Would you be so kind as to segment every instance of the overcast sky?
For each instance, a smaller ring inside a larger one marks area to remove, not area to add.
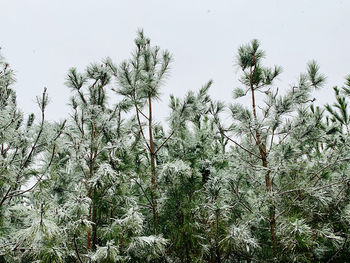
[[[284,71],[277,83],[281,90],[294,82],[309,60],[316,59],[327,77],[327,86],[317,94],[318,103],[325,103],[330,99],[333,85],[342,85],[345,76],[350,73],[350,15],[350,1],[330,0],[295,0],[291,1],[271,0],[240,1],[208,0],[110,0],[0,0],[0,43],[2,54],[16,71],[17,81],[16,87],[19,105],[26,113],[35,111],[35,96],[40,95],[44,87],[47,87],[51,101],[47,113],[50,120],[57,120],[65,117],[69,111],[67,104],[71,92],[64,85],[65,77],[69,68],[74,66],[82,71],[90,62],[97,62],[109,55],[116,64],[127,58],[134,47],[133,39],[138,28],[143,28],[154,44],[169,50],[175,56],[170,76],[162,89],[163,99],[156,107],[156,114],[161,121],[166,117],[169,94],[183,96],[189,89],[198,90],[208,79],[214,79],[214,84],[210,92],[214,98],[230,102],[233,88],[239,85],[237,79],[240,73],[235,66],[235,53],[238,47],[254,38],[258,38],[267,55],[266,64],[271,66],[275,64],[282,66]]]

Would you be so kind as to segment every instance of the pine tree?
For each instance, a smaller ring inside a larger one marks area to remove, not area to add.
[[[64,123],[56,130],[50,128],[45,119],[45,112],[48,102],[46,87],[41,97],[37,97],[37,102],[41,112],[41,119],[39,123],[36,123],[34,114],[29,115],[26,122],[24,122],[24,116],[17,107],[16,98],[16,94],[12,87],[15,80],[14,74],[9,65],[1,56],[0,58],[0,118],[1,126],[0,130],[1,158],[0,164],[1,168],[0,193],[0,211],[1,255],[8,259],[8,255],[12,254],[15,258],[20,253],[19,248],[22,244],[15,234],[17,230],[26,226],[26,216],[30,215],[30,208],[34,205],[36,201],[30,198],[31,192],[43,184],[47,178],[49,169],[51,165],[50,159],[43,161],[41,157],[48,152],[54,154],[55,150],[55,141],[60,136]]]
[[[160,87],[168,73],[171,60],[171,54],[166,50],[161,52],[159,46],[152,47],[149,38],[145,37],[143,30],[139,30],[135,39],[136,49],[129,61],[125,61],[118,67],[117,76],[120,87],[117,92],[123,96],[134,105],[138,127],[150,159],[151,186],[150,190],[150,200],[152,208],[154,233],[156,233],[158,228],[157,189],[158,187],[156,165],[157,154],[167,141],[173,136],[174,130],[156,147],[154,138],[155,132],[152,107],[154,100],[160,99]],[[144,130],[144,124],[141,118],[146,119],[148,130],[148,135]],[[146,107],[147,113],[142,112]]]
[[[220,130],[236,147],[235,155],[243,167],[237,167],[234,172],[235,176],[242,174],[245,182],[242,186],[241,176],[233,180],[236,189],[244,188],[246,192],[241,203],[245,210],[245,216],[251,217],[254,213],[254,219],[249,223],[252,235],[258,241],[263,258],[272,258],[285,261],[308,261],[319,260],[326,255],[320,255],[323,243],[328,242],[336,247],[343,238],[336,233],[329,220],[320,215],[332,206],[333,198],[341,192],[332,187],[346,182],[345,178],[337,175],[347,158],[338,158],[345,154],[338,152],[336,157],[331,153],[336,149],[320,147],[329,140],[327,133],[323,128],[323,118],[320,112],[312,112],[312,104],[314,100],[310,98],[312,90],[320,88],[324,83],[325,77],[319,73],[319,66],[313,61],[308,64],[307,73],[300,75],[299,84],[279,93],[279,89],[273,86],[273,81],[281,72],[280,67],[267,68],[261,65],[264,53],[259,47],[259,43],[254,39],[250,44],[242,46],[238,51],[238,64],[242,70],[241,82],[246,89],[236,89],[233,94],[237,97],[250,93],[251,99],[251,110],[239,104],[232,104],[230,108],[234,122],[229,129]],[[258,105],[256,93],[261,92],[265,98],[262,105]],[[240,141],[227,136],[227,131],[232,131],[240,137]],[[235,190],[238,199],[242,199],[239,190]],[[323,173],[333,174],[329,177],[321,177]],[[284,254],[289,250],[288,257]],[[327,236],[328,240],[323,239]]]

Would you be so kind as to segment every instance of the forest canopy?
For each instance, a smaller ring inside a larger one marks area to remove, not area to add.
[[[169,115],[166,123],[159,122],[153,108],[155,102],[161,99],[161,90],[166,81],[172,61],[171,53],[153,44],[141,29],[136,36],[134,50],[129,58],[116,64],[109,58],[91,64],[81,73],[75,68],[69,69],[65,84],[71,90],[70,113],[62,122],[46,121],[45,113],[49,100],[46,88],[36,100],[42,114],[25,116],[18,107],[14,88],[15,74],[4,58],[0,56],[0,262],[182,262],[346,262],[350,257],[349,233],[350,215],[350,136],[349,132],[350,118],[348,103],[350,92],[350,75],[345,78],[344,87],[334,87],[334,103],[315,107],[312,94],[325,86],[325,75],[321,73],[317,62],[310,61],[293,86],[280,87],[274,83],[283,71],[280,66],[267,67],[264,63],[265,54],[257,39],[243,45],[232,55],[240,71],[240,86],[232,91],[232,102],[228,104],[213,99],[208,92],[213,82],[210,80],[200,88],[190,91],[181,98],[170,96]],[[250,104],[241,104],[237,99],[244,96],[249,97]]]

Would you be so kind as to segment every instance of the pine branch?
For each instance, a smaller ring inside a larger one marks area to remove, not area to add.
[[[73,240],[75,251],[78,259],[80,263],[83,263],[83,261],[81,260],[77,245],[76,240],[76,235],[74,232]]]
[[[174,133],[174,131],[171,132],[171,133],[163,142],[155,151],[154,153],[156,156],[157,153],[164,145],[172,136]]]
[[[230,141],[232,142],[240,148],[245,151],[251,155],[252,155],[258,158],[259,159],[261,159],[261,157],[248,150],[238,143],[229,137],[221,130],[220,129],[221,134],[225,137]]]

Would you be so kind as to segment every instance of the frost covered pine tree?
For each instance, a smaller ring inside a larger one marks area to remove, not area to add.
[[[1,156],[0,189],[1,198],[0,205],[0,234],[1,232],[0,247],[1,259],[12,263],[12,259],[21,258],[28,248],[22,235],[22,230],[29,227],[33,224],[33,213],[32,209],[37,208],[40,201],[34,198],[34,193],[38,188],[42,188],[48,178],[49,169],[52,163],[50,158],[44,159],[45,155],[53,156],[55,152],[55,144],[62,131],[64,124],[58,125],[49,125],[45,120],[45,110],[48,103],[48,96],[45,88],[42,96],[37,97],[37,102],[40,108],[41,114],[41,119],[39,123],[34,122],[34,114],[30,114],[26,122],[24,122],[24,116],[17,107],[16,98],[16,94],[12,87],[15,80],[13,72],[1,56],[0,58],[0,123]]]
[[[234,122],[229,129],[220,131],[236,146],[232,153],[237,162],[232,168],[233,176],[230,180],[232,185],[232,190],[243,209],[241,217],[236,219],[243,228],[247,228],[251,238],[246,237],[247,241],[252,240],[260,250],[253,252],[248,250],[248,242],[246,253],[280,261],[311,261],[324,259],[338,252],[339,246],[346,241],[344,232],[340,232],[325,211],[332,211],[340,216],[340,211],[331,210],[337,197],[341,194],[340,185],[347,184],[348,180],[343,172],[343,167],[348,158],[344,147],[330,147],[330,139],[327,129],[323,129],[324,119],[321,112],[313,110],[311,92],[324,84],[325,77],[319,73],[318,65],[314,61],[309,63],[305,74],[301,74],[297,84],[282,92],[272,84],[281,71],[280,67],[269,68],[262,66],[264,52],[260,49],[258,41],[254,40],[252,42],[239,48],[237,56],[238,64],[242,70],[241,84],[245,87],[235,89],[234,96],[238,97],[249,94],[251,98],[251,109],[237,103],[230,106]],[[240,141],[226,134],[230,129]],[[263,101],[257,99],[257,94],[263,94]]]
[[[171,61],[171,55],[167,50],[161,52],[159,47],[156,46],[152,47],[150,43],[150,39],[145,36],[143,30],[139,30],[135,39],[136,49],[129,61],[125,61],[119,66],[117,76],[120,87],[117,92],[123,96],[134,105],[138,128],[143,140],[142,144],[144,144],[146,150],[149,154],[150,162],[150,170],[151,178],[150,195],[149,200],[152,208],[154,233],[157,233],[158,223],[157,195],[157,178],[156,165],[157,153],[174,133],[173,131],[156,147],[154,138],[155,132],[153,117],[152,105],[153,101],[160,98],[160,87],[168,73],[169,66]],[[144,131],[145,122],[141,120],[144,119],[149,132]],[[146,109],[146,114],[142,111]]]
[[[60,153],[54,161],[55,170],[50,193],[57,202],[58,212],[62,221],[61,225],[65,230],[67,249],[65,253],[65,259],[74,258],[80,262],[110,262],[136,260],[143,257],[151,259],[156,258],[163,253],[166,240],[160,236],[145,235],[144,224],[144,216],[140,211],[137,198],[132,195],[134,184],[132,173],[134,166],[134,154],[132,150],[135,145],[135,140],[132,135],[133,124],[132,120],[124,120],[122,115],[132,107],[128,101],[122,100],[110,108],[108,102],[108,91],[112,86],[115,78],[116,68],[109,58],[101,64],[91,64],[83,74],[79,73],[75,69],[71,69],[67,78],[67,86],[71,88],[74,94],[71,100],[72,113],[61,141]]]
[[[177,125],[179,112],[182,112],[184,105],[188,105],[183,117],[186,121],[176,130],[172,139],[161,153],[163,162],[161,165],[160,179],[161,199],[161,214],[162,228],[166,235],[174,244],[170,251],[173,260],[177,260],[185,262],[190,262],[198,260],[205,260],[211,257],[207,255],[211,247],[206,244],[211,243],[212,239],[207,235],[203,233],[208,225],[203,222],[208,218],[208,213],[204,214],[200,214],[206,210],[205,187],[213,178],[212,172],[221,164],[221,147],[217,147],[213,123],[210,112],[214,108],[208,92],[212,82],[211,80],[196,93],[190,91],[183,100],[172,97],[170,105],[172,112],[170,120],[173,125]]]

